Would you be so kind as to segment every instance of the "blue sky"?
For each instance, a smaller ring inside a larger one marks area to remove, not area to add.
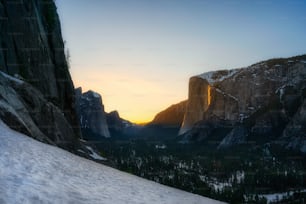
[[[275,57],[287,57],[306,53],[306,0],[296,0],[289,1],[278,0],[252,1],[188,0],[86,0],[56,0],[61,20],[63,35],[71,55],[71,73],[76,86],[82,86],[85,90],[92,89],[102,94],[104,104],[107,111],[116,110],[124,117],[133,121],[142,122],[150,120],[156,113],[172,104],[187,98],[188,92],[188,80],[190,76],[213,70],[244,67],[262,60]]]

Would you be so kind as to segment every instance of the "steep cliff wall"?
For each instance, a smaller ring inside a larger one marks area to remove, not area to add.
[[[39,0],[17,1],[10,0],[6,1],[2,0],[0,3],[0,43],[1,47],[0,52],[0,70],[10,75],[22,77],[25,81],[31,84],[36,88],[41,91],[46,99],[52,102],[65,112],[66,117],[72,122],[76,119],[72,105],[74,101],[74,89],[66,61],[64,51],[64,45],[61,33],[59,18],[56,11],[56,7],[53,0]]]
[[[229,138],[233,138],[233,135],[239,135],[243,138],[241,134],[256,137],[270,134],[278,137],[290,131],[290,124],[293,124],[294,116],[301,106],[305,97],[306,79],[306,55],[284,59],[274,59],[258,63],[245,68],[232,70],[225,70],[205,73],[191,78],[189,85],[189,95],[187,108],[181,129],[180,134],[186,134],[193,138],[196,135],[201,135],[201,138],[207,138],[211,131],[211,123],[215,128],[222,124],[226,124],[227,128],[235,131],[245,129],[237,134],[229,133],[228,137],[224,140],[222,144],[226,141],[230,142]],[[287,124],[289,125],[284,133],[281,132]],[[299,115],[294,117],[301,118]]]
[[[189,92],[187,106],[182,125],[179,134],[182,134],[191,129],[194,124],[198,121],[202,120],[204,112],[206,112],[210,104],[211,96],[211,87],[209,83],[204,78],[204,80],[198,77],[192,77],[189,81]]]
[[[102,98],[100,94],[96,93],[97,92],[90,91],[83,93],[81,88],[77,88],[76,91],[77,113],[81,127],[82,131],[84,132],[84,136],[91,133],[96,135],[99,137],[110,137],[110,135],[106,119],[106,114],[104,110],[104,106],[102,102]]]
[[[1,94],[0,98],[2,106],[1,111],[1,116],[12,128],[21,129],[29,131],[31,136],[37,139],[62,146],[69,149],[74,140],[80,136],[79,126],[76,117],[74,105],[74,87],[69,72],[64,53],[64,45],[61,34],[60,23],[53,0],[30,0],[24,1],[0,0],[0,71],[2,71],[1,78]],[[19,121],[17,127],[13,121],[10,121],[8,115],[15,115]],[[17,78],[21,79],[22,83],[16,83]]]

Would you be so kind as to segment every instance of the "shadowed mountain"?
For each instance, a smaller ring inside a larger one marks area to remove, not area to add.
[[[142,126],[138,125],[135,124],[131,122],[120,117],[118,111],[113,111],[111,112],[106,114],[106,116],[108,127],[112,137],[124,139],[129,139],[127,138],[132,137],[138,135],[140,130],[142,129]]]
[[[106,119],[106,114],[104,110],[104,106],[102,102],[102,98],[100,94],[97,93],[92,91],[88,91],[84,93],[82,93],[82,88],[78,88],[75,90],[76,96],[77,112],[79,119],[80,124],[84,139],[94,139],[98,139],[101,137],[106,137],[106,138],[110,137],[110,135]],[[94,135],[96,136],[93,138],[91,137]]]

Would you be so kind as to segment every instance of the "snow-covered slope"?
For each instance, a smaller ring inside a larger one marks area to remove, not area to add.
[[[10,129],[0,120],[0,203],[20,203],[24,204],[29,203],[33,204],[38,203],[93,203],[104,204],[109,203],[113,204],[128,203],[171,203],[175,204],[182,203],[197,203],[220,203],[220,202],[165,186],[110,168],[74,155],[56,147],[44,144]]]

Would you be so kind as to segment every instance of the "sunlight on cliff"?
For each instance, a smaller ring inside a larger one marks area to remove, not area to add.
[[[207,105],[209,106],[211,102],[211,86],[208,85],[207,94]]]

